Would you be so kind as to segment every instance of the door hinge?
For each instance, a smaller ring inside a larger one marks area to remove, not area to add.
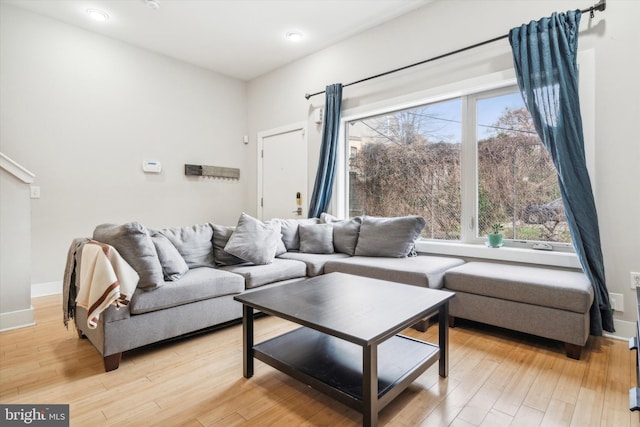
[[[261,198],[260,205],[261,207],[265,206],[263,204],[263,198]]]

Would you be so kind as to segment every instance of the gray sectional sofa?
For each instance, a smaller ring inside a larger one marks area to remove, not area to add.
[[[117,308],[111,304],[97,319],[95,329],[89,326],[89,310],[74,303],[82,266],[82,242],[88,239],[76,239],[69,251],[64,298],[79,335],[88,338],[103,357],[106,371],[117,369],[123,352],[157,342],[239,321],[242,316],[242,305],[233,300],[234,295],[254,289],[294,282],[329,272],[341,272],[434,288],[442,288],[445,271],[464,263],[462,259],[414,254],[414,243],[425,224],[421,217],[384,218],[362,217],[342,221],[324,213],[320,219],[287,220],[281,219],[261,222],[243,213],[235,227],[207,224],[157,230],[149,229],[136,222],[121,225],[105,224],[96,227],[91,239],[113,247],[139,274],[138,284],[128,303]]]
[[[437,289],[444,288],[457,293],[450,306],[451,324],[459,317],[562,341],[566,344],[568,357],[578,358],[589,335],[589,310],[593,302],[593,291],[583,272],[560,270],[551,268],[480,262],[452,257],[416,254],[413,246],[425,223],[423,218],[415,216],[393,218],[359,217],[343,221],[324,213],[319,219],[278,219],[262,222],[243,213],[235,227],[210,224],[155,230],[134,222],[122,225],[104,224],[95,228],[92,239],[114,248],[140,277],[126,304],[110,305],[91,323],[88,309],[75,304],[75,297],[80,286],[83,245],[88,239],[75,239],[69,251],[65,276],[65,323],[73,317],[79,336],[88,338],[103,357],[106,371],[117,369],[123,352],[157,342],[238,322],[242,316],[242,305],[232,298],[238,294],[261,288],[296,282],[326,273],[339,272]]]

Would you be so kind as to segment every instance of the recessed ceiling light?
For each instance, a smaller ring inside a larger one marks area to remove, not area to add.
[[[108,20],[109,19],[109,15],[105,12],[100,10],[94,9],[87,9],[87,14],[94,20],[98,22],[104,22]]]
[[[303,35],[301,32],[297,31],[289,31],[291,32],[287,32],[286,35],[287,40],[291,41],[292,42],[298,42],[302,41],[303,37]]]
[[[160,6],[159,2],[156,0],[145,0],[146,4],[150,9],[154,10],[158,10]]]

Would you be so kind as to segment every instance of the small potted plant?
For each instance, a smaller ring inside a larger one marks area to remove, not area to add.
[[[491,227],[493,232],[488,234],[488,246],[494,248],[500,248],[503,244],[503,236],[501,232],[504,228],[501,224],[493,224]]]

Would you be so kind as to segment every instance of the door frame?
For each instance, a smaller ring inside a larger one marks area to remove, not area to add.
[[[291,132],[302,131],[303,143],[306,149],[306,156],[305,160],[308,166],[308,151],[307,128],[307,123],[302,121],[267,130],[257,132],[257,177],[257,210],[259,219],[263,221],[263,205],[262,201],[263,197],[263,158],[264,140],[267,138]],[[305,185],[308,189],[309,178],[307,173],[305,180]]]

